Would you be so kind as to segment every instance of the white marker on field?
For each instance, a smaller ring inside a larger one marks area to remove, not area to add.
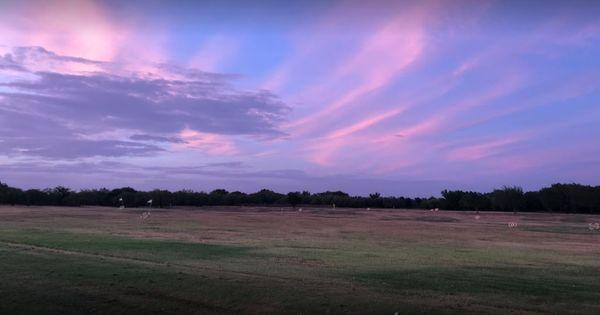
[[[146,211],[147,212],[143,212],[140,216],[140,219],[143,220],[145,220],[149,218],[150,216],[150,212]]]

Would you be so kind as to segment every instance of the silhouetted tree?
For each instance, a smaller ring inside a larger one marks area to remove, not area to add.
[[[226,204],[229,205],[241,205],[247,203],[247,194],[244,193],[239,191],[235,191],[230,193],[226,196]]]
[[[62,186],[44,190],[32,189],[25,191],[0,182],[0,204],[76,206],[80,205],[119,206],[121,197],[127,207],[144,207],[149,199],[153,199],[155,207],[221,205],[261,205],[290,204],[294,207],[298,204],[329,205],[333,203],[341,207],[368,207],[373,206],[389,208],[438,208],[456,210],[542,211],[553,211],[587,213],[600,213],[600,186],[589,186],[577,184],[555,184],[537,191],[524,192],[518,187],[504,187],[485,194],[477,192],[456,190],[452,191],[446,190],[442,191],[442,198],[431,197],[427,198],[383,197],[377,192],[366,197],[360,196],[351,196],[341,191],[329,191],[313,194],[307,191],[282,194],[266,189],[250,194],[237,191],[231,193],[223,189],[216,189],[209,193],[183,190],[172,193],[166,190],[140,191],[127,187],[110,190],[104,188],[88,190],[74,191]]]
[[[431,198],[424,199],[416,198],[416,202],[418,199],[418,204],[420,208],[427,209],[441,208],[443,203],[445,202],[445,200],[440,198],[430,197]],[[444,209],[448,209],[450,208],[446,208]]]
[[[524,210],[532,212],[540,211],[544,211],[544,207],[541,201],[540,197],[540,193],[538,192],[529,191],[529,192],[524,193]]]
[[[289,192],[287,195],[287,199],[291,206],[295,208],[302,200],[302,196],[300,192]]]
[[[525,202],[524,196],[522,188],[516,186],[512,187],[505,186],[501,189],[497,189],[492,192],[492,204],[494,209],[504,211],[511,211],[515,212],[524,208]]]
[[[368,196],[372,199],[379,199],[381,196],[381,194],[377,192],[375,193],[368,194],[370,195]]]
[[[491,202],[487,196],[481,193],[469,191],[464,193],[463,194],[459,202],[460,208],[462,210],[471,210],[477,211],[485,209],[489,209],[491,205]]]
[[[229,193],[227,190],[223,189],[216,189],[211,192],[210,193],[208,197],[210,206],[211,205],[223,205],[226,198],[226,197]]]
[[[260,191],[250,195],[251,199],[252,200],[256,202],[254,203],[261,204],[272,204],[279,200],[283,199],[284,195],[277,193],[267,189],[262,189]]]
[[[461,206],[460,202],[463,197],[465,193],[465,192],[459,190],[455,191],[443,190],[441,193],[443,197],[442,205],[440,206],[444,208],[444,209],[455,210],[459,210]]]

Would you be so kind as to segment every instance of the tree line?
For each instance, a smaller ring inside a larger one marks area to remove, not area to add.
[[[0,204],[20,205],[87,206],[109,206],[142,207],[147,206],[148,200],[152,200],[154,207],[167,208],[175,206],[268,205],[279,206],[290,205],[319,206],[323,205],[354,208],[368,208],[431,209],[436,208],[450,210],[542,212],[587,213],[600,213],[600,186],[592,186],[577,184],[554,184],[536,191],[524,191],[519,187],[503,187],[487,193],[457,190],[443,190],[440,197],[419,198],[397,197],[385,197],[378,193],[371,194],[367,197],[361,196],[353,196],[341,191],[329,191],[318,193],[311,193],[306,191],[283,194],[266,189],[250,194],[237,191],[232,192],[222,189],[217,189],[210,192],[198,192],[190,190],[182,190],[174,192],[166,190],[139,191],[129,187],[114,189],[97,189],[76,191],[61,186],[42,190],[36,189],[23,190],[0,183]]]

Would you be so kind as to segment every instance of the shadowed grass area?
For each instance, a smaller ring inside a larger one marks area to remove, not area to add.
[[[0,306],[0,313],[9,314],[54,313],[58,314],[71,313],[84,313],[96,311],[114,313],[127,313],[135,310],[136,313],[151,313],[172,312],[190,310],[198,313],[213,312],[224,313],[236,311],[231,300],[237,299],[245,305],[251,303],[254,297],[246,292],[230,291],[228,287],[234,286],[225,281],[219,285],[214,284],[218,279],[197,275],[186,274],[161,268],[111,261],[100,261],[86,257],[33,253],[5,249],[0,251],[0,265],[2,269],[3,283],[0,291],[4,301]]]
[[[542,269],[535,268],[505,267],[501,268],[497,267],[443,268],[439,267],[408,270],[394,270],[365,273],[354,276],[372,286],[402,291],[421,290],[436,291],[440,293],[448,293],[491,294],[509,296],[516,295],[522,298],[531,298],[544,299],[550,301],[575,301],[581,303],[600,299],[600,284],[597,280],[600,276],[600,271],[594,268],[559,268],[561,267]]]
[[[156,260],[199,259],[203,260],[231,258],[249,255],[250,248],[241,246],[206,244],[157,239],[138,239],[126,237],[104,235],[32,230],[0,231],[0,241],[31,245],[56,249],[114,256],[118,256]]]
[[[486,267],[454,268],[447,268],[427,268],[408,270],[391,270],[359,274],[352,277],[367,285],[389,294],[431,296],[442,299],[447,296],[460,296],[469,297],[462,302],[481,304],[497,307],[494,313],[503,308],[529,313],[552,313],[593,314],[599,310],[598,303],[600,299],[600,285],[597,280],[600,276],[598,269],[584,268],[574,270],[555,268],[542,270],[534,268],[490,268]]]
[[[0,292],[3,301],[0,305],[0,314],[71,314],[94,313],[127,314],[160,314],[171,313],[204,314],[276,313],[309,314],[323,313],[335,314],[352,313],[356,314],[375,313],[387,314],[399,310],[411,313],[436,312],[432,309],[409,300],[399,305],[388,299],[380,299],[380,303],[372,305],[373,296],[366,294],[354,297],[355,291],[339,290],[334,286],[294,279],[287,280],[250,276],[224,272],[204,272],[200,270],[178,269],[158,265],[152,266],[109,260],[97,260],[92,257],[65,255],[10,248],[0,245],[0,274],[3,280],[0,284]]]

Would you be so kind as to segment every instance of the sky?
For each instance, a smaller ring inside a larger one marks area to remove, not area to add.
[[[42,188],[62,185],[77,189],[130,186],[139,189],[188,189],[209,191],[218,188],[251,192],[264,188],[282,192],[340,190],[359,195],[377,192],[387,195],[421,196],[438,195],[442,189],[486,191],[506,185],[518,185],[529,191],[561,181],[600,185],[600,1],[254,1],[22,1],[0,0],[0,181],[23,188]]]

